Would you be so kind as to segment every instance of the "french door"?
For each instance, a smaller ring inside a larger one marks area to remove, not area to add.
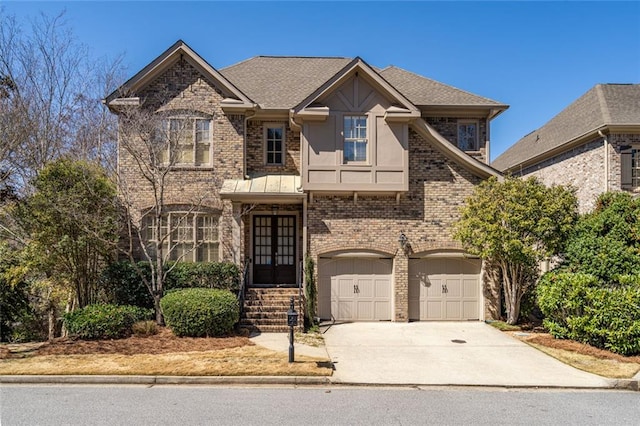
[[[296,284],[296,217],[289,215],[255,215],[253,221],[253,284]]]

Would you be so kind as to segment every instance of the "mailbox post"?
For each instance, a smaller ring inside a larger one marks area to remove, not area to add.
[[[295,310],[294,303],[294,297],[291,297],[290,302],[290,307],[287,313],[287,323],[290,329],[289,342],[289,363],[294,363],[294,327],[297,326],[298,318],[298,314]]]

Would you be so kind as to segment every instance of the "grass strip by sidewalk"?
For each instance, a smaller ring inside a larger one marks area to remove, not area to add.
[[[332,370],[328,360],[301,356],[296,356],[296,362],[288,364],[288,355],[256,346],[245,346],[245,347],[199,352],[187,352],[160,354],[139,354],[131,355],[111,354],[53,355],[33,356],[0,360],[0,375],[126,375],[217,376],[331,376]]]

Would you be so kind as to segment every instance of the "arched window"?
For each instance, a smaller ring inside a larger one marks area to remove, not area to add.
[[[149,254],[153,257],[157,256],[160,246],[162,250],[162,255],[167,260],[191,262],[206,262],[219,261],[218,215],[204,212],[187,212],[173,211],[163,215],[158,226],[158,218],[152,213],[144,216],[142,226],[142,235]]]

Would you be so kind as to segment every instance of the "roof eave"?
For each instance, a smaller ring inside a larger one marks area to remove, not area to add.
[[[602,124],[551,149],[543,152],[535,156],[507,167],[502,171],[505,173],[510,173],[530,167],[578,146],[599,136],[598,132],[609,133],[636,132],[640,133],[640,124],[618,124],[612,125],[606,124]]]

